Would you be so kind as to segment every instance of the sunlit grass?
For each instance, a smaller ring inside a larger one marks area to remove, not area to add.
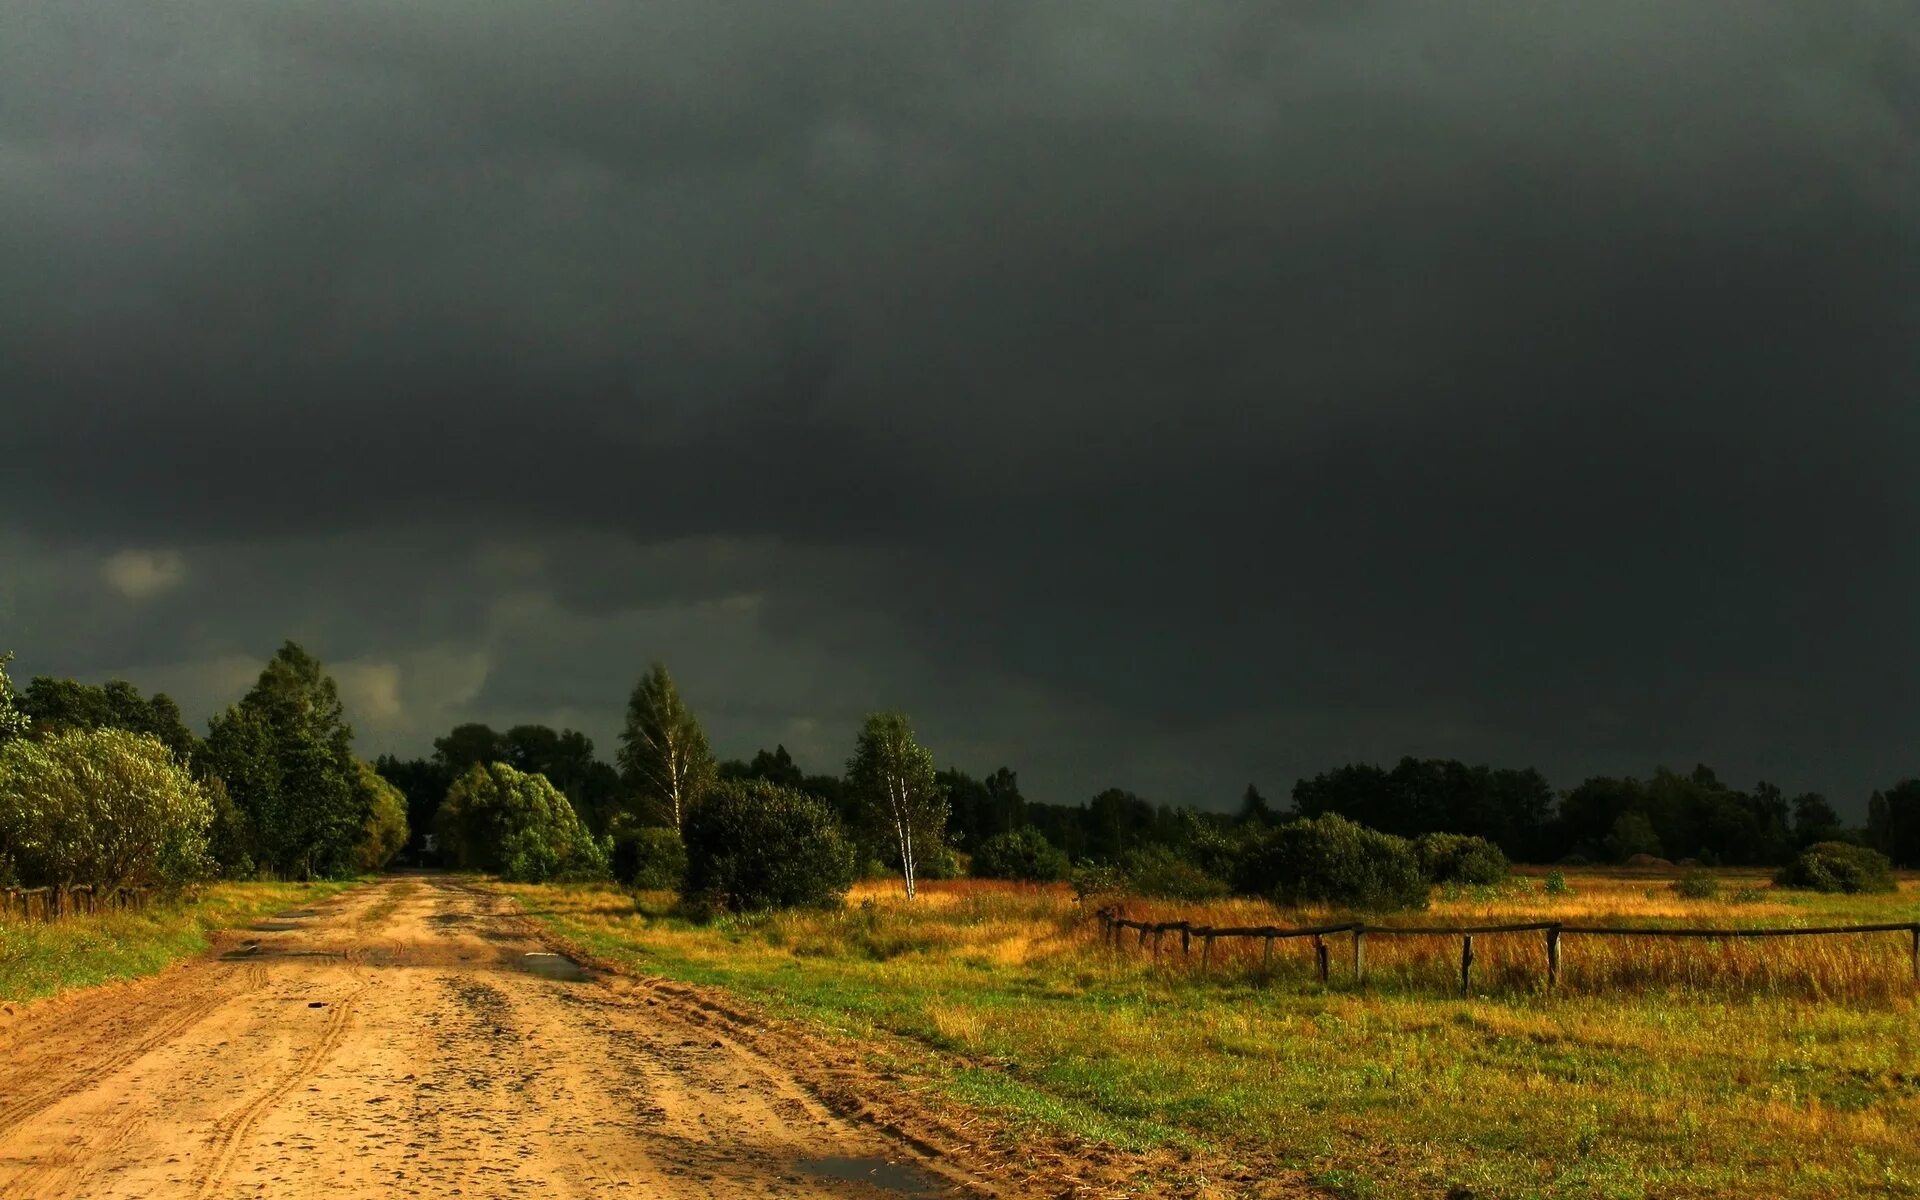
[[[337,883],[248,883],[217,883],[204,888],[196,901],[158,901],[146,911],[72,916],[48,923],[0,917],[0,1001],[17,1002],[52,995],[64,990],[150,974],[183,957],[207,949],[209,931],[245,925],[265,915],[330,895],[348,885]]]
[[[1100,946],[1097,924],[1064,888],[965,882],[929,884],[911,906],[885,884],[858,887],[845,909],[691,924],[669,915],[671,896],[594,888],[511,888],[531,912],[588,949],[646,972],[721,985],[856,1039],[891,1033],[938,1052],[908,1065],[951,1097],[1021,1121],[1125,1147],[1198,1146],[1249,1162],[1298,1169],[1337,1195],[1436,1195],[1458,1185],[1483,1196],[1767,1195],[1817,1197],[1920,1194],[1920,1026],[1902,937],[1665,943],[1566,939],[1567,989],[1548,997],[1539,935],[1476,939],[1476,996],[1457,997],[1459,939],[1368,939],[1368,984],[1352,984],[1347,946],[1335,938],[1331,986],[1319,985],[1303,943],[1280,943],[1271,972],[1260,969],[1258,944],[1223,953],[1205,976],[1164,944],[1158,965],[1131,943],[1116,954]],[[1590,873],[1570,877],[1571,895],[1546,896],[1537,877],[1516,888],[1440,895],[1418,922],[1543,920],[1701,925],[1869,923],[1920,919],[1920,895],[1911,881],[1894,897],[1821,897],[1770,892],[1761,877],[1728,876],[1722,900],[1682,900],[1656,878]],[[1134,916],[1225,924],[1306,923],[1328,914],[1279,913],[1253,901],[1201,905],[1133,904]]]

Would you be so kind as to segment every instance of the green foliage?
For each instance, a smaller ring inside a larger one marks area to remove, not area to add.
[[[1190,859],[1165,846],[1154,846],[1129,852],[1122,861],[1121,870],[1126,892],[1139,896],[1194,901],[1214,899],[1227,895],[1230,889],[1226,881],[1204,870]]]
[[[1562,870],[1555,869],[1548,872],[1544,879],[1543,890],[1545,894],[1563,896],[1572,894],[1572,890],[1567,882],[1565,874]]]
[[[1119,867],[1104,862],[1091,862],[1075,866],[1070,875],[1070,883],[1077,899],[1083,904],[1098,903],[1108,898],[1123,894],[1127,889],[1127,880]]]
[[[151,736],[110,729],[73,729],[42,739],[14,739],[0,746],[0,840],[22,881],[29,885],[172,886],[203,877],[210,870],[206,839],[213,812],[207,793],[161,743]]]
[[[144,698],[133,684],[117,679],[102,685],[83,684],[73,680],[42,676],[32,679],[19,702],[40,735],[76,728],[113,728],[152,735],[168,747],[182,763],[190,763],[198,751],[198,741],[184,722],[177,703],[163,692]]]
[[[608,850],[591,836],[566,798],[541,775],[523,773],[503,763],[471,766],[452,786],[436,817],[436,828],[450,858],[458,866],[490,872],[508,880],[522,882],[606,877],[608,870]]]
[[[908,898],[914,898],[922,860],[934,860],[943,851],[948,812],[948,793],[936,777],[932,753],[916,743],[908,716],[901,713],[879,713],[868,716],[847,769],[847,781],[869,825],[887,835],[890,847],[896,854]]]
[[[1685,899],[1712,899],[1718,897],[1721,889],[1719,879],[1709,871],[1698,869],[1690,869],[1684,873],[1670,885],[1673,891]]]
[[[14,654],[10,651],[0,655],[0,743],[27,735],[31,727],[31,719],[22,708],[6,670],[6,664],[12,660]]]
[[[1886,856],[1870,848],[1839,842],[1823,842],[1812,845],[1779,871],[1775,878],[1776,886],[1833,893],[1882,893],[1896,891],[1898,885],[1892,873],[1891,863]]]
[[[406,799],[399,789],[378,774],[371,765],[361,762],[357,766],[356,785],[362,793],[368,812],[367,820],[354,853],[356,869],[364,873],[376,872],[386,867],[407,843],[409,836]]]
[[[1614,862],[1624,862],[1638,854],[1658,856],[1662,853],[1662,844],[1649,818],[1643,813],[1635,811],[1620,814],[1615,820],[1604,842],[1606,852]]]
[[[838,903],[854,880],[854,856],[831,810],[818,798],[762,780],[732,780],[719,783],[688,815],[683,832],[687,862],[682,894],[738,912]]]
[[[1335,814],[1280,825],[1249,852],[1240,877],[1247,890],[1259,891],[1286,905],[1325,904],[1363,910],[1386,911],[1426,908],[1430,891],[1412,842],[1374,830]]]
[[[616,876],[620,881],[640,890],[672,890],[680,888],[685,877],[688,857],[681,832],[668,827],[650,826],[619,829],[614,836],[613,862]]]
[[[359,769],[351,748],[352,734],[334,683],[316,659],[291,641],[281,647],[245,698],[212,721],[205,751],[206,765],[223,778],[254,835],[252,854],[259,866],[283,877],[333,877],[351,873],[368,820],[371,798],[359,785]]]
[[[209,775],[200,780],[208,795],[212,816],[208,834],[208,854],[219,877],[230,879],[248,879],[255,875],[257,868],[253,854],[257,839],[247,814],[234,803],[224,780],[219,775]]]
[[[1049,881],[1067,878],[1069,863],[1066,855],[1032,827],[1024,827],[1011,832],[993,835],[984,841],[974,853],[970,872],[975,877],[1036,881]]]
[[[1506,855],[1495,845],[1481,837],[1446,833],[1428,833],[1420,836],[1415,843],[1422,870],[1429,882],[1480,885],[1498,884],[1507,878],[1510,868]]]
[[[682,828],[689,812],[713,783],[717,769],[703,730],[682,699],[665,665],[655,662],[631,692],[619,759],[623,782],[628,789],[640,818]]]

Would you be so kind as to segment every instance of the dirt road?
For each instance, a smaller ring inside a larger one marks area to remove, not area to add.
[[[705,1024],[668,994],[603,987],[539,944],[505,900],[432,876],[385,881],[258,924],[223,951],[143,982],[59,999],[0,1035],[0,1195],[9,1199],[90,1197],[678,1197],[893,1197],[952,1193],[952,1168],[904,1166],[903,1149],[866,1124],[835,1115],[768,1054]]]

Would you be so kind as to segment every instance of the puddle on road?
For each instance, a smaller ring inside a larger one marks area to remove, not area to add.
[[[863,1183],[879,1189],[911,1197],[935,1197],[943,1194],[943,1186],[931,1176],[910,1165],[876,1157],[827,1157],[798,1162],[796,1166],[801,1172],[815,1177]]]
[[[521,956],[519,963],[523,969],[545,978],[571,982],[586,982],[592,979],[592,973],[566,956],[550,952],[531,952]]]
[[[252,931],[275,932],[295,931],[304,928],[296,922],[264,920],[252,923],[247,928]]]
[[[296,909],[274,914],[276,919],[294,919],[315,917],[319,915],[318,911],[307,909]]]

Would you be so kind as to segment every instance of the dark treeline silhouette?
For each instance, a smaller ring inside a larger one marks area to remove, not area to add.
[[[607,863],[618,878],[658,877],[674,861],[689,812],[717,788],[766,784],[820,802],[861,870],[895,872],[905,884],[954,875],[967,857],[988,848],[981,863],[1041,871],[1109,864],[1177,891],[1235,886],[1273,831],[1300,819],[1338,818],[1403,839],[1444,834],[1483,839],[1515,862],[1604,862],[1653,859],[1754,866],[1786,863],[1812,844],[1845,843],[1876,849],[1901,866],[1920,866],[1920,780],[1904,780],[1869,797],[1865,826],[1849,826],[1821,793],[1788,794],[1769,782],[1735,787],[1703,764],[1685,772],[1659,767],[1647,776],[1594,777],[1559,793],[1538,770],[1408,757],[1389,767],[1352,762],[1297,781],[1285,801],[1272,801],[1253,785],[1224,807],[1158,803],[1116,786],[1073,805],[1028,799],[1010,766],[979,775],[953,767],[938,771],[901,713],[875,713],[858,732],[843,771],[809,771],[782,746],[719,762],[665,667],[656,664],[641,676],[629,698],[619,745],[606,757],[583,732],[540,725],[461,724],[435,740],[430,757],[382,756],[362,775],[334,683],[314,657],[290,642],[269,663],[255,687],[196,736],[164,693],[145,696],[122,680],[99,685],[41,676],[16,693],[0,671],[0,741],[38,741],[78,730],[120,730],[155,740],[204,787],[208,855],[228,873],[329,874],[354,869],[399,823],[382,797],[388,784],[403,797],[416,854],[457,784],[481,797],[480,767],[501,780],[488,821],[548,806],[539,789],[549,785],[594,842],[566,861]],[[531,862],[544,862],[564,829],[521,831]]]

